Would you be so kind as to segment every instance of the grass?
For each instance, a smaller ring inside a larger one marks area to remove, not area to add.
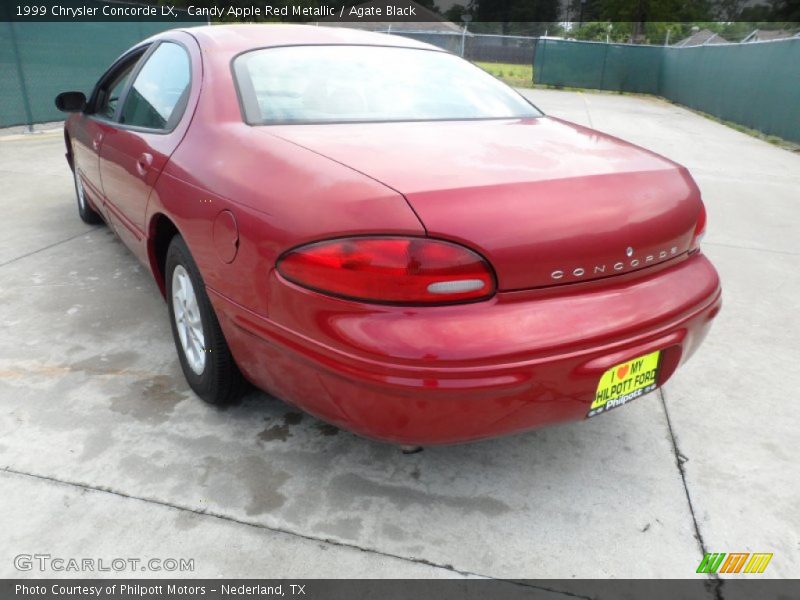
[[[800,153],[800,145],[775,135],[767,134],[760,131],[735,122],[726,120],[700,110],[674,103],[690,111],[740,132],[756,138],[795,153]]]
[[[533,88],[533,69],[532,65],[523,65],[504,63],[480,62],[475,62],[476,65],[508,84],[515,87],[520,87]]]

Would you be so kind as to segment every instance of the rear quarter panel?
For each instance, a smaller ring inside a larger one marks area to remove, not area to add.
[[[239,131],[191,133],[168,165],[156,187],[152,213],[163,212],[172,219],[187,242],[207,286],[250,310],[267,315],[268,278],[278,256],[289,248],[323,238],[376,232],[422,234],[424,230],[401,196],[376,182],[290,144],[276,140],[270,149],[254,147],[247,139],[248,126],[242,125]],[[230,265],[221,258],[213,242],[213,223],[222,210],[231,210],[239,230],[239,249]]]

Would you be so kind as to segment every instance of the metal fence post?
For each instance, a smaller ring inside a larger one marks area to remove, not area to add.
[[[12,47],[12,52],[14,56],[17,76],[22,96],[23,103],[25,111],[28,128],[31,133],[33,130],[33,116],[21,61],[21,58],[15,32],[13,23],[7,20],[7,25],[9,30]]]
[[[608,51],[610,44],[605,44],[602,66],[601,70],[600,83],[600,89],[605,89],[604,84],[604,80],[606,67],[606,63]]]
[[[546,60],[546,52],[547,38],[540,38],[539,41],[541,44],[541,59],[538,72],[534,63],[533,68],[532,66],[534,81],[535,83],[537,71],[539,75],[539,82],[541,83],[543,80],[544,68]],[[534,53],[534,61],[535,59],[536,53]]]

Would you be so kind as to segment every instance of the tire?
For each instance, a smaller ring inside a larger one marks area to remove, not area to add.
[[[165,277],[167,297],[172,334],[183,372],[190,387],[198,396],[210,404],[221,405],[233,403],[241,397],[247,385],[231,354],[209,299],[201,276],[187,246],[181,236],[175,235],[168,248],[165,266]]]
[[[79,215],[82,220],[86,223],[92,225],[103,224],[103,219],[96,211],[91,208],[86,198],[83,186],[77,168],[73,168],[73,176]]]

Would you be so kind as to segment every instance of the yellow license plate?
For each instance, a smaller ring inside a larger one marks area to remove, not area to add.
[[[660,350],[617,365],[605,371],[601,377],[597,388],[595,397],[587,416],[592,417],[622,406],[630,401],[656,389],[657,374],[660,360]]]

